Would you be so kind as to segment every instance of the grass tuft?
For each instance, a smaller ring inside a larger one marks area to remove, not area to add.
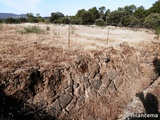
[[[46,31],[50,31],[50,27],[48,25],[46,28]]]
[[[3,28],[2,24],[1,23],[0,26],[0,32]]]
[[[40,34],[44,33],[44,30],[37,26],[31,26],[33,27],[30,26],[28,27],[24,27],[24,30],[18,32],[22,33],[20,34],[24,34],[33,33]]]

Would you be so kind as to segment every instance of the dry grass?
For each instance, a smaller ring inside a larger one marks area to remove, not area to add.
[[[39,64],[43,62],[44,66],[50,64],[53,60],[55,64],[60,62],[63,63],[66,61],[71,61],[78,54],[84,54],[84,52],[96,51],[100,50],[101,51],[106,50],[108,46],[112,45],[114,46],[119,38],[123,38],[121,34],[124,32],[129,33],[125,30],[121,32],[119,30],[114,29],[110,32],[110,36],[109,45],[106,44],[106,37],[107,39],[106,33],[105,35],[107,29],[105,27],[104,29],[93,27],[73,26],[72,29],[74,29],[75,34],[71,34],[71,51],[68,51],[68,26],[64,25],[65,26],[59,26],[47,25],[48,26],[50,27],[50,31],[49,31],[45,34],[38,34],[34,33],[26,34],[21,34],[16,31],[18,30],[22,30],[23,28],[28,26],[28,24],[24,24],[20,25],[2,25],[3,31],[0,31],[1,32],[0,41],[1,44],[0,49],[0,67],[4,68],[7,66],[14,66],[16,65],[10,63],[13,62],[14,63],[23,62],[27,64],[25,61],[31,61],[30,64]],[[137,37],[140,34],[142,38],[138,38],[141,39],[145,39],[146,37],[151,38],[155,35],[153,34],[149,34],[144,32],[144,36],[140,30],[140,33],[137,33]],[[43,24],[44,25],[39,25],[41,29],[45,30],[47,26]],[[118,32],[119,31],[120,35],[116,36]],[[30,26],[36,26],[31,24]],[[125,39],[123,40],[127,39],[127,35]],[[130,33],[134,33],[133,31]],[[129,39],[133,39],[135,38],[131,38]]]
[[[154,39],[155,35],[154,33],[148,33],[144,32],[147,30],[141,30],[135,31],[125,28],[121,28],[105,27],[102,29],[99,27],[92,26],[90,27],[84,26],[80,26],[72,25],[71,28],[71,50],[86,51],[90,51],[90,47],[91,48],[93,48],[91,50],[101,50],[105,49],[110,46],[118,46],[120,43],[125,42],[127,41],[130,45],[134,45],[137,46],[138,42],[142,41],[143,43],[144,41],[148,42]],[[25,39],[23,40],[27,43],[31,42],[36,42],[41,44],[45,44],[51,46],[58,47],[56,48],[68,49],[68,25],[54,25],[46,24],[48,25],[42,24],[22,24],[18,25],[10,25],[7,27],[14,27],[14,29],[21,30],[23,30],[23,27],[34,26],[38,26],[45,31],[48,26],[50,29],[47,33],[42,35],[43,34],[36,35],[33,33],[32,33],[29,35],[23,35],[21,39]],[[109,37],[109,43],[107,46],[107,38],[108,28],[110,28]]]
[[[86,61],[93,60],[89,62],[83,62],[94,66],[93,61],[99,61],[97,57],[101,53],[97,51],[103,51],[111,49],[107,47],[111,45],[115,46],[118,43],[120,43],[131,37],[129,41],[130,45],[134,40],[139,39],[135,43],[145,40],[147,41],[155,35],[143,32],[145,31],[135,31],[137,32],[126,30],[127,29],[122,30],[113,28],[110,33],[109,45],[106,44],[107,32],[108,32],[106,28],[101,29],[101,28],[94,27],[74,26],[74,34],[71,34],[71,50],[68,50],[67,40],[68,38],[68,26],[64,25],[65,26],[59,26],[47,25],[51,29],[45,34],[38,34],[34,33],[26,34],[21,34],[16,31],[24,29],[22,28],[29,25],[24,24],[20,25],[3,25],[3,31],[1,31],[0,42],[1,43],[0,50],[0,72],[4,74],[7,70],[6,77],[8,73],[15,73],[19,69],[23,69],[35,67],[43,71],[43,68],[48,69],[49,73],[48,74],[53,75],[54,71],[51,71],[58,66],[63,65],[67,69],[72,69],[72,68],[67,68],[68,63],[70,65],[77,63],[72,61],[78,60],[77,62],[84,57]],[[85,105],[79,105],[80,107],[77,112],[71,114],[69,117],[82,119],[93,120],[93,118],[98,119],[105,120],[109,116],[111,120],[118,119],[114,117],[117,116],[126,104],[124,99],[116,99],[117,96],[111,96],[106,98],[100,97],[97,95],[96,99],[92,100],[85,101]],[[44,25],[39,25],[41,29],[46,29],[46,25],[42,24]],[[76,73],[77,68],[73,66],[73,75]],[[110,51],[109,54],[113,54]],[[150,46],[147,47],[151,49]],[[97,56],[93,56],[96,54]]]

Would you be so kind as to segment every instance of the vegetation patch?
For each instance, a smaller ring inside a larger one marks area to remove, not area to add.
[[[105,26],[106,25],[103,19],[101,18],[97,19],[96,20],[96,25],[99,26]]]
[[[158,35],[154,38],[158,40],[159,40],[160,36],[160,28],[158,28],[155,30],[155,34]]]
[[[46,31],[50,31],[50,27],[48,25],[46,28]]]
[[[3,28],[2,24],[1,23],[0,26],[0,32]]]
[[[20,34],[25,34],[32,33],[41,34],[45,33],[45,31],[39,27],[37,26],[27,26],[29,27],[24,27],[24,30],[18,32],[22,33]]]

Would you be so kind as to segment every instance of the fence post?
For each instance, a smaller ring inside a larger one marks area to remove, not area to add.
[[[69,20],[68,29],[68,48],[70,51],[70,31],[71,27],[70,22],[70,18],[69,16]]]
[[[108,46],[109,38],[109,29],[108,27],[107,39],[107,44]]]

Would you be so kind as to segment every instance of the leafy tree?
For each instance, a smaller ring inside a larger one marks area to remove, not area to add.
[[[106,13],[106,9],[105,6],[101,6],[100,8],[99,6],[99,10],[100,18],[103,18],[101,19],[106,20],[105,13]]]
[[[146,15],[150,15],[152,13],[160,13],[160,0],[159,0],[155,2],[151,8],[150,8],[146,11]]]
[[[70,22],[70,21],[67,15],[66,17],[62,17],[60,20],[61,23],[64,24],[69,24]]]
[[[115,26],[119,26],[117,25],[122,24],[122,20],[124,20],[122,18],[124,17],[125,13],[124,11],[115,11],[111,12],[107,17],[107,21],[106,19],[107,23],[107,24]]]
[[[60,23],[60,19],[65,16],[64,15],[64,14],[60,12],[52,12],[51,14],[50,21],[56,23],[59,21]]]
[[[87,12],[83,12],[81,15],[82,24],[85,25],[89,24],[93,24],[94,23],[94,19],[93,21],[92,16],[90,12],[86,11]]]
[[[85,25],[89,24],[93,24],[94,22],[94,18],[91,17],[93,17],[92,12],[89,11],[91,10],[86,11],[85,9],[80,9],[82,10],[78,10],[77,14],[75,15],[77,16],[75,16],[78,21],[78,23]]]
[[[146,11],[144,7],[143,6],[139,6],[141,7],[138,7],[136,11],[134,12],[134,16],[139,19],[144,18],[146,17],[145,13],[146,15]]]
[[[137,9],[135,5],[129,5],[131,6],[126,6],[125,5],[124,10],[126,14],[126,15],[130,15],[134,13],[136,10]]]
[[[94,21],[100,17],[99,11],[98,11],[96,7],[94,7],[88,10],[90,13],[93,20]]]
[[[32,13],[27,13],[27,21],[31,23],[35,22],[34,21],[34,14]]]
[[[155,34],[158,36],[155,37],[158,41],[160,37],[160,28],[158,28],[155,30]]]
[[[133,16],[132,16],[128,19],[130,19],[130,22],[129,27],[134,27],[138,28],[141,27],[140,21],[141,20]]]
[[[99,26],[105,26],[106,25],[103,19],[101,18],[97,19],[96,20],[96,25]]]
[[[31,23],[37,23],[38,21],[36,18],[36,16],[35,18],[33,13],[27,13],[27,21]]]
[[[14,19],[10,17],[11,18],[6,18],[5,21],[6,22],[4,23],[11,24],[15,23],[15,19]]]
[[[101,6],[100,8],[99,6],[99,12],[103,14],[107,11],[106,10],[105,6]]]
[[[144,26],[148,28],[152,28],[155,29],[160,28],[160,14],[156,13],[152,13],[146,17],[144,22]]]
[[[23,23],[27,22],[27,19],[25,18],[18,18],[19,23]]]
[[[77,18],[81,18],[83,13],[87,12],[86,11],[85,9],[80,9],[82,10],[78,10],[75,16]]]
[[[77,21],[80,19],[78,19],[74,16],[71,16],[70,19],[70,23],[73,24],[77,24],[78,25],[82,23],[81,21]]]
[[[38,12],[36,15],[38,23],[39,22],[44,22],[44,20],[40,15]]]
[[[3,21],[4,20],[0,19],[0,23],[3,23]]]
[[[111,13],[110,9],[107,9],[105,13],[106,17],[107,16]]]

